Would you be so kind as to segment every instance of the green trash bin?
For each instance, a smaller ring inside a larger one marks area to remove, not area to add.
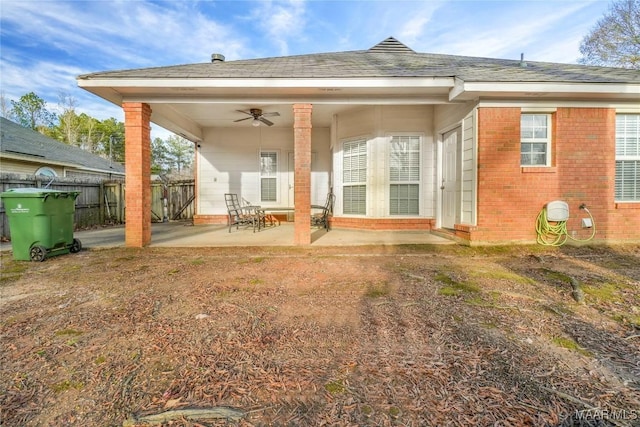
[[[49,256],[65,254],[70,252],[75,253],[81,251],[81,242],[73,237],[75,201],[80,192],[54,190],[37,188],[14,188],[0,194],[3,201],[6,215],[8,216],[14,260],[21,260],[42,261]]]

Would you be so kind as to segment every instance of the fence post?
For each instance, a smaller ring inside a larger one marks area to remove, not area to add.
[[[99,217],[98,219],[100,224],[104,224],[105,222],[105,203],[104,205],[105,197],[105,191],[104,182],[101,182],[99,188]]]

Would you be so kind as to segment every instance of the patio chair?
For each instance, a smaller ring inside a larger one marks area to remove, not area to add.
[[[240,226],[252,226],[254,233],[257,226],[259,230],[264,221],[264,216],[260,210],[260,207],[251,205],[243,206],[240,203],[237,194],[233,193],[225,193],[225,201],[228,212],[228,217],[229,233],[234,224],[238,230]]]
[[[317,226],[322,227],[329,231],[330,227],[329,219],[333,212],[335,197],[331,190],[328,194],[326,201],[324,206],[316,205],[312,205],[311,208],[312,212],[311,217],[311,226]]]

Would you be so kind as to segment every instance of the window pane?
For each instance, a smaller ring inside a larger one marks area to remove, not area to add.
[[[420,137],[416,136],[409,136],[397,137],[392,137],[389,163],[390,165],[389,174],[391,182],[416,181],[420,181]]]
[[[273,202],[277,201],[277,183],[278,161],[278,157],[277,152],[265,152],[260,152],[260,187],[261,201],[266,202]]]
[[[419,215],[419,184],[390,184],[390,215]]]
[[[366,182],[366,164],[367,160],[366,153],[366,141],[352,141],[343,143],[343,183],[361,183]]]
[[[616,164],[615,187],[615,199],[619,201],[640,201],[640,114],[618,114],[616,117]]]
[[[548,150],[550,146],[550,134],[549,129],[550,115],[546,114],[521,114],[521,165],[526,166],[545,166],[549,165],[549,156]]]
[[[261,176],[275,176],[277,171],[277,152],[261,152]]]
[[[366,215],[366,186],[362,185],[358,185],[356,186],[352,185],[343,187],[343,213],[347,214]]]
[[[277,192],[276,188],[277,186],[277,182],[276,178],[261,178],[261,201],[277,201]]]

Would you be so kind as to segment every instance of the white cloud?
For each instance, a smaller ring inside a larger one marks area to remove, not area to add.
[[[262,43],[275,45],[279,47],[279,55],[284,56],[289,55],[289,43],[291,39],[305,38],[306,16],[306,5],[304,1],[300,0],[288,0],[284,1],[267,1],[259,3],[259,7],[252,12],[251,18],[264,33]]]

